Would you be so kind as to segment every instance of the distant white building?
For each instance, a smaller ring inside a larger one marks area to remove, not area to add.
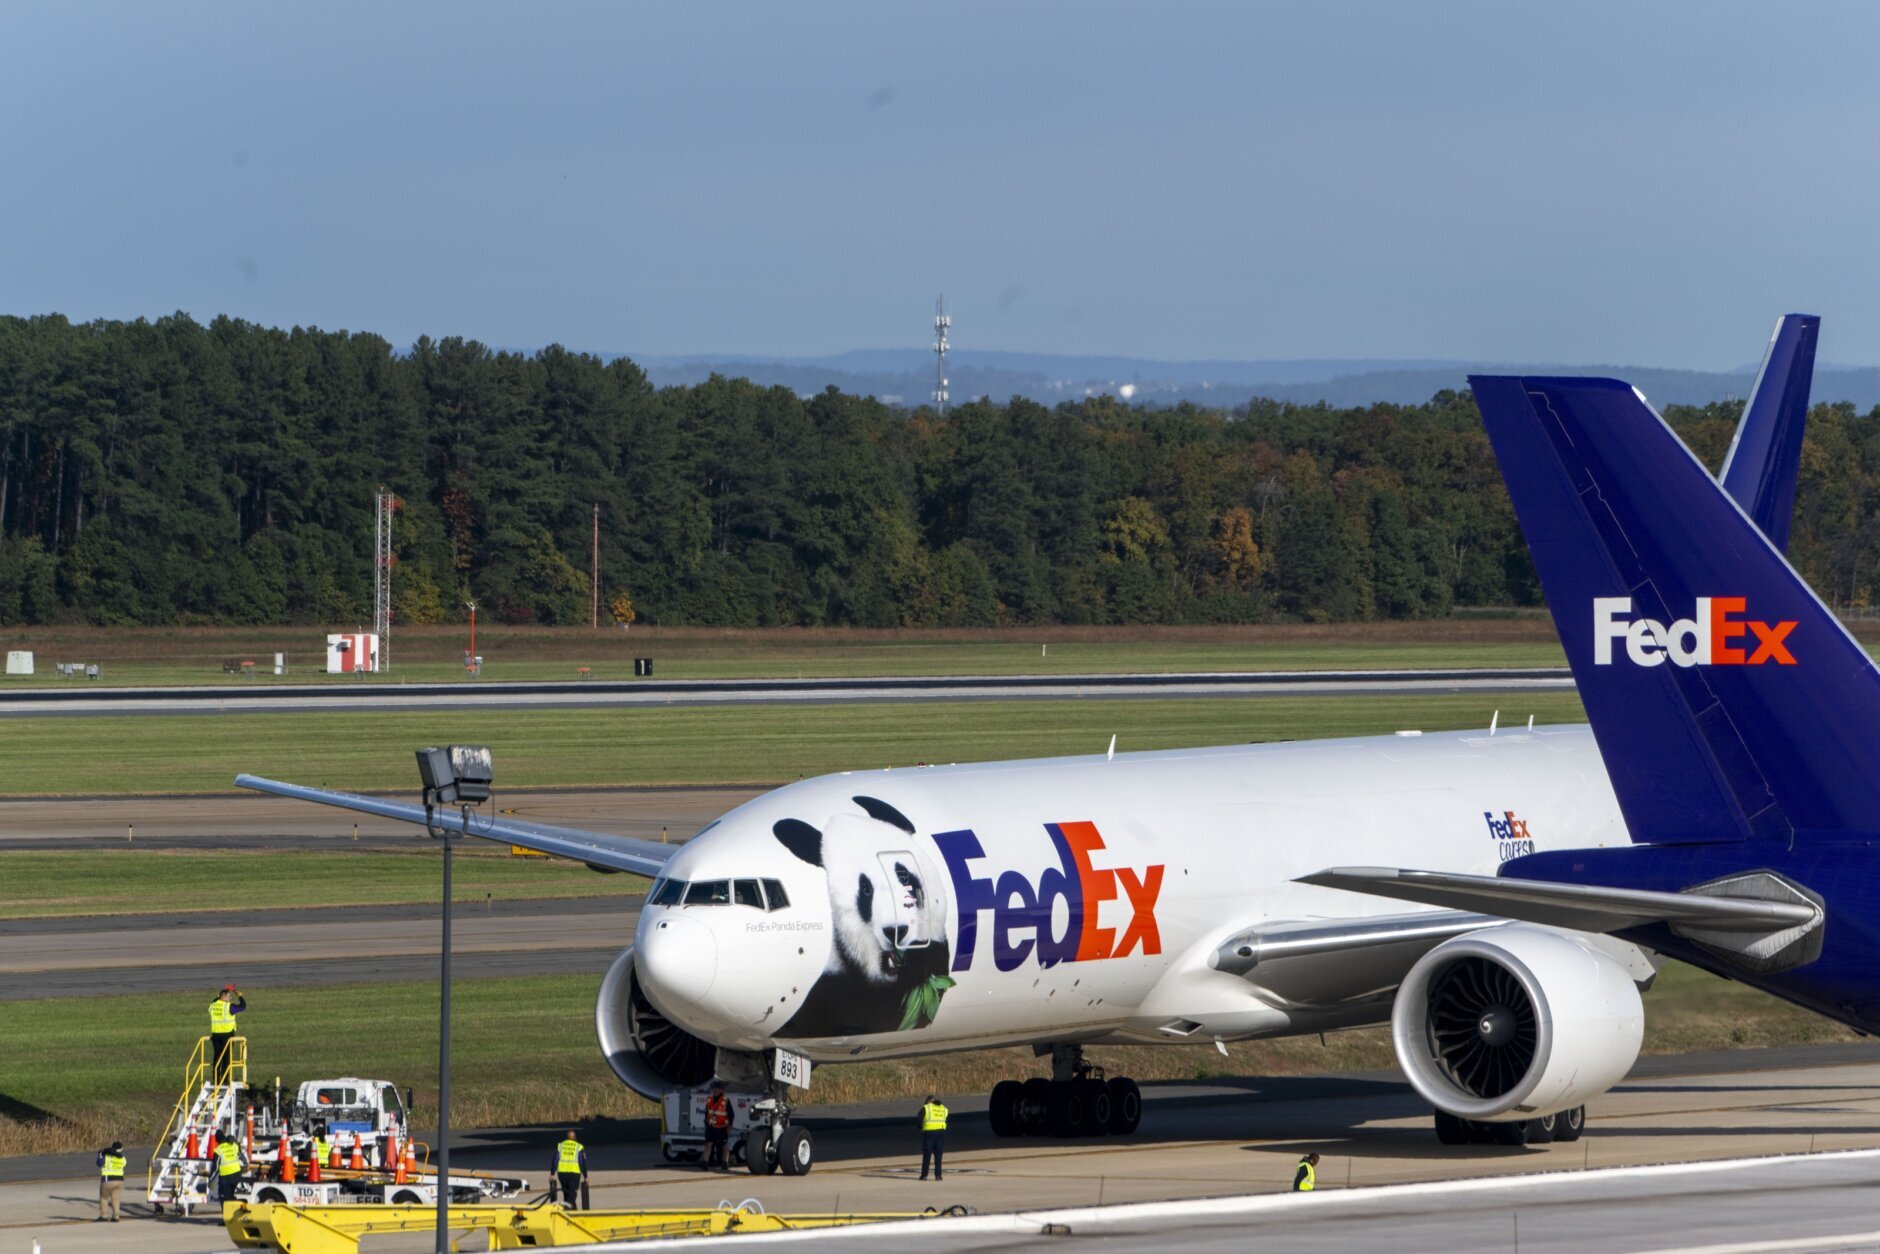
[[[375,633],[333,633],[327,635],[326,672],[331,674],[364,672],[377,672],[380,668],[380,637]]]

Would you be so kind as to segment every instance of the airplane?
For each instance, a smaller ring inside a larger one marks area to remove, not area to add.
[[[1392,1023],[1398,1058],[1431,1105],[1443,1141],[1577,1139],[1587,1102],[1625,1075],[1643,1032],[1639,989],[1655,975],[1658,929],[1755,947],[1796,929],[1819,935],[1813,904],[1755,898],[1732,884],[1699,892],[1559,886],[1524,922],[1497,871],[1535,859],[1630,849],[1632,812],[1601,759],[1602,740],[1586,727],[1536,727],[1248,745],[841,773],[793,783],[742,804],[676,847],[501,818],[465,820],[406,803],[240,775],[238,786],[504,841],[605,869],[654,876],[634,937],[604,975],[595,1013],[601,1050],[619,1079],[650,1099],[716,1077],[771,1092],[744,1148],[750,1171],[804,1174],[816,1153],[794,1110],[814,1066],[1017,1045],[1051,1057],[1051,1079],[1002,1080],[990,1094],[990,1125],[999,1136],[1129,1134],[1143,1117],[1139,1086],[1092,1065],[1085,1047],[1119,1043],[1214,1043]],[[1771,468],[1798,452],[1815,320],[1787,318],[1779,325],[1735,449],[1752,510],[1773,518]],[[1503,894],[1464,906],[1420,900],[1410,912],[1379,895],[1372,873],[1325,868],[1391,865],[1407,854],[1469,886],[1496,885]]]

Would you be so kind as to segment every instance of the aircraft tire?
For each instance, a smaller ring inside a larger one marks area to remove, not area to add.
[[[1552,1114],[1527,1121],[1527,1144],[1534,1145],[1549,1144],[1557,1138],[1558,1114]]]
[[[778,1141],[777,1158],[785,1175],[798,1176],[809,1174],[814,1162],[813,1146],[809,1132],[798,1126],[785,1129]]]
[[[1489,1139],[1492,1143],[1510,1147],[1522,1147],[1529,1143],[1531,1121],[1514,1121],[1490,1125],[1491,1130]]]
[[[1439,1110],[1434,1112],[1434,1127],[1439,1143],[1446,1145],[1461,1145],[1471,1143],[1471,1129],[1467,1121],[1447,1112]]]
[[[777,1170],[778,1161],[770,1146],[770,1130],[768,1126],[751,1127],[744,1138],[746,1166],[751,1174],[769,1176]]]
[[[1560,1112],[1556,1117],[1554,1139],[1559,1142],[1573,1142],[1579,1140],[1584,1131],[1586,1118],[1584,1105]]]
[[[1084,1099],[1088,1115],[1087,1134],[1095,1136],[1102,1136],[1107,1134],[1114,1119],[1114,1105],[1107,1084],[1100,1080],[1087,1080],[1079,1082],[1084,1092]]]
[[[1050,1130],[1049,1113],[1051,1106],[1052,1081],[1042,1078],[1031,1078],[1021,1084],[1021,1097],[1018,1104],[1019,1122],[1024,1132],[1031,1135],[1043,1136]]]
[[[1019,1119],[1018,1104],[1022,1097],[1024,1086],[1017,1080],[1003,1080],[996,1083],[991,1091],[988,1109],[989,1121],[993,1135],[1007,1138],[1022,1135],[1025,1130]]]
[[[1073,1081],[1052,1081],[1048,1121],[1050,1136],[1062,1139],[1080,1137],[1087,1133],[1089,1126],[1089,1111],[1086,1093],[1083,1084]]]
[[[1127,1077],[1115,1077],[1106,1082],[1111,1100],[1111,1117],[1109,1132],[1113,1135],[1127,1135],[1135,1132],[1141,1122],[1142,1108],[1140,1089],[1135,1081]]]

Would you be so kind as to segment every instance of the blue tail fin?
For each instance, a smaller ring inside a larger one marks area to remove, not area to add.
[[[1473,377],[1471,383],[1633,840],[1656,842],[1781,839],[1809,829],[1880,830],[1880,672],[1765,537],[1633,388],[1619,381],[1581,378]]]
[[[1787,551],[1820,319],[1813,315],[1789,314],[1778,320],[1753,390],[1719,476],[1723,486],[1781,553]]]

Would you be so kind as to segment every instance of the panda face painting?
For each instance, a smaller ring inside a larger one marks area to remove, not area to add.
[[[818,829],[801,820],[785,819],[773,825],[776,838],[797,857],[823,868],[827,877],[832,920],[831,949],[825,968],[783,1030],[784,1035],[807,1037],[864,1035],[925,1027],[933,1021],[943,994],[950,986],[945,890],[913,845],[914,826],[900,812],[875,798],[856,797],[861,814],[838,814]]]

